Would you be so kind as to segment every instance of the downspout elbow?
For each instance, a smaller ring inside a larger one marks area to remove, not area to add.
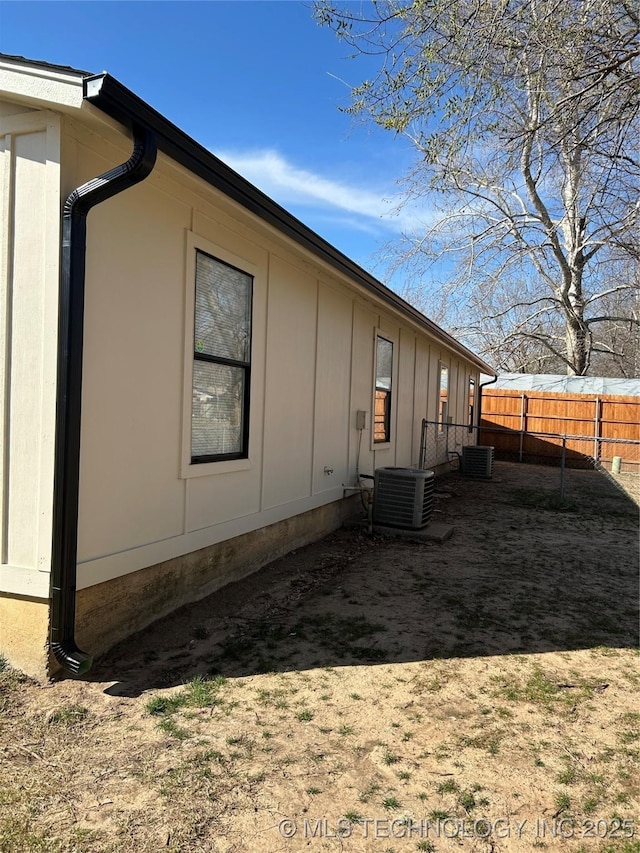
[[[477,422],[478,426],[477,439],[478,444],[480,440],[480,431],[482,419],[482,397],[483,389],[488,386],[497,382],[498,378],[497,373],[493,378],[483,383],[480,383],[478,387],[478,417]]]
[[[86,252],[86,219],[90,209],[145,179],[153,170],[157,155],[157,137],[149,128],[133,126],[134,145],[131,157],[124,163],[76,188],[68,197],[63,208],[61,267],[59,298],[56,434],[54,466],[53,529],[52,537],[50,650],[57,661],[66,671],[74,675],[86,674],[92,664],[92,656],[80,649],[75,640],[76,591],[77,581],[77,544],[82,386],[84,307]]]

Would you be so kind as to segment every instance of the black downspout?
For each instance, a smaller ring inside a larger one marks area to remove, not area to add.
[[[71,674],[80,675],[88,671],[92,664],[92,657],[78,648],[75,638],[78,508],[83,358],[83,334],[86,246],[86,219],[90,209],[145,179],[153,170],[157,154],[157,135],[146,128],[133,126],[134,148],[129,160],[75,189],[65,201],[62,220],[61,273],[59,295],[57,398],[55,437],[51,588],[51,613],[50,648],[57,661]]]
[[[498,379],[498,375],[495,375],[493,378],[483,383],[479,383],[478,390],[478,424],[476,444],[479,445],[480,441],[481,426],[482,414],[482,396],[483,388],[495,383]]]

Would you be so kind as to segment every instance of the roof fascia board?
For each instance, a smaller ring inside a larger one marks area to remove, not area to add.
[[[157,133],[159,150],[272,226],[349,278],[357,282],[403,316],[411,320],[465,360],[491,375],[495,373],[492,367],[412,306],[293,216],[149,105],[107,73],[84,78],[84,91],[86,100],[131,130],[134,125],[145,125]]]
[[[83,102],[82,76],[29,64],[25,65],[0,59],[0,98],[22,103],[27,106],[48,109],[54,109],[64,112],[81,110]]]

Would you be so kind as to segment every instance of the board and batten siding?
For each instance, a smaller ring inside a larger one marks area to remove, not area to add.
[[[150,178],[91,210],[88,220],[78,559],[78,589],[89,587],[275,523],[343,498],[345,486],[356,485],[356,469],[369,474],[382,465],[414,465],[418,462],[421,419],[436,417],[439,363],[450,368],[450,392],[459,410],[477,369],[359,285],[326,266],[271,227],[161,154]],[[10,189],[12,226],[3,246],[3,301],[11,307],[10,336],[4,343],[1,377],[8,391],[12,418],[5,417],[3,465],[3,557],[9,553],[20,571],[49,570],[55,402],[56,320],[61,200],[75,187],[128,158],[131,141],[115,127],[93,128],[74,118],[41,113],[32,139],[4,135],[2,181]],[[193,348],[193,259],[197,247],[249,273],[254,279],[249,458],[191,466],[189,453]],[[390,443],[374,444],[372,436],[376,333],[394,342]],[[46,226],[33,246],[34,208]],[[368,413],[362,436],[356,428],[357,410]],[[17,355],[10,351],[19,330],[21,345]],[[24,579],[7,589],[24,594]],[[38,595],[48,594],[48,576]]]
[[[313,474],[313,490],[316,494],[332,489],[335,485],[349,482],[349,441],[352,429],[350,413],[353,301],[347,295],[321,282],[318,293],[318,316],[316,349],[318,369],[315,376],[315,400]]]
[[[267,341],[264,419],[263,423],[264,445],[262,508],[268,509],[306,499],[312,494],[315,382],[319,366],[316,360],[318,281],[276,255],[272,255],[269,268],[269,295],[267,311]]]
[[[57,114],[0,101],[0,398],[3,408],[0,420],[0,590],[36,597],[48,597],[51,548],[56,369],[57,303],[60,231],[60,120]]]

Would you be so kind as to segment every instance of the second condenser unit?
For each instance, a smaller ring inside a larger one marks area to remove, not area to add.
[[[373,522],[380,525],[416,529],[424,527],[429,523],[433,509],[434,472],[429,470],[394,467],[382,467],[375,470],[374,491]]]
[[[483,445],[471,445],[463,447],[462,455],[462,472],[464,476],[479,479],[491,479],[493,475],[494,459],[494,447]]]

